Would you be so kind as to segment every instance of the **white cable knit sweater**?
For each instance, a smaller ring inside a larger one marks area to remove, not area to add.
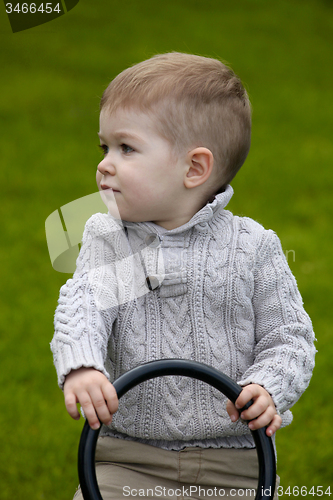
[[[69,371],[84,366],[93,367],[102,372],[112,381],[122,373],[139,364],[162,358],[177,358],[192,359],[216,367],[242,385],[253,383],[262,385],[271,395],[285,426],[292,421],[289,409],[299,398],[309,384],[314,364],[314,337],[311,322],[302,305],[302,300],[276,234],[248,218],[237,217],[224,209],[234,192],[229,185],[226,190],[203,208],[186,225],[167,231],[154,223],[126,223],[127,237],[120,223],[107,214],[96,214],[87,221],[76,272],[61,289],[58,307],[55,316],[55,334],[51,344],[60,387]],[[164,377],[145,382],[123,396],[110,428],[103,426],[102,434],[137,440],[167,449],[181,449],[185,446],[218,447],[253,447],[254,443],[248,428],[242,422],[232,423],[226,412],[226,398],[216,390],[202,382],[185,377]],[[150,292],[145,285],[146,274],[156,277],[160,286]]]

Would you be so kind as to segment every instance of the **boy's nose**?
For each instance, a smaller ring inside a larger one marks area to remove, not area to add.
[[[115,175],[115,168],[113,164],[113,162],[111,162],[109,158],[106,157],[98,164],[97,169],[102,175],[110,174],[111,175]]]

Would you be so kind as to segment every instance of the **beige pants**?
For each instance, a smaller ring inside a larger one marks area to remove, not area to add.
[[[98,440],[96,452],[96,473],[101,494],[104,500],[126,500],[126,498],[145,498],[167,500],[198,500],[210,498],[215,499],[227,498],[238,499],[254,499],[258,480],[258,465],[256,449],[218,449],[186,448],[180,451],[168,451],[140,443],[109,437],[103,437]],[[83,498],[79,488],[74,497],[75,500],[79,500]]]

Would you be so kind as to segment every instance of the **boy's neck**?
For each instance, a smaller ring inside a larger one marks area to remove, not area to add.
[[[151,221],[158,225],[167,230],[172,230],[182,226],[189,222],[193,217],[197,213],[204,207],[209,203],[213,202],[215,198],[215,193],[211,197],[202,204],[202,202],[200,205],[196,204],[194,210],[189,210],[186,214],[182,214],[182,215],[169,221]]]

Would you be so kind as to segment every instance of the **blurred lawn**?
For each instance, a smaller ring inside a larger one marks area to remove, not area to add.
[[[95,191],[95,172],[98,159],[97,140],[99,99],[106,85],[119,71],[156,53],[175,50],[222,58],[230,63],[246,84],[253,104],[253,144],[249,159],[233,183],[235,194],[229,208],[235,213],[252,217],[279,234],[315,328],[318,351],[316,368],[310,387],[295,407],[293,424],[277,434],[278,470],[283,485],[332,487],[333,433],[331,422],[333,378],[331,372],[333,349],[330,337],[332,300],[332,157],[332,81],[333,3],[327,0],[281,0],[277,2],[262,0],[241,0],[234,2],[219,0],[173,0],[162,3],[150,0],[119,2],[103,0],[92,2],[82,0],[71,12],[53,22],[12,35],[4,7],[0,12],[1,64],[2,71],[0,101],[1,135],[1,274],[0,351],[1,355],[0,472],[0,498],[4,500],[65,500],[71,498],[77,482],[76,457],[81,424],[71,421],[64,408],[62,393],[57,387],[49,345],[53,332],[53,315],[60,287],[69,276],[55,272],[50,263],[45,240],[44,222],[48,215],[62,205]]]

